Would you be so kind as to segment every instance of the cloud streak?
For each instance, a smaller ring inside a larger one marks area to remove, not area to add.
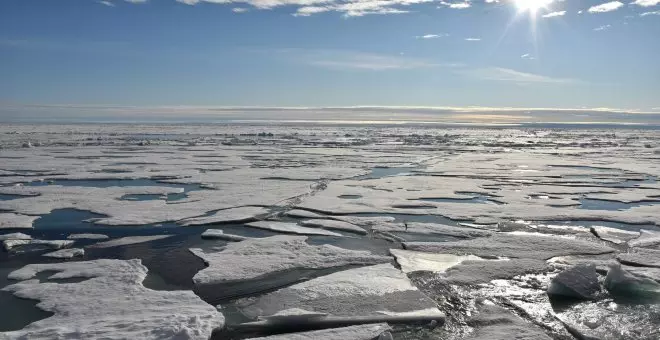
[[[483,68],[472,70],[468,70],[461,72],[468,75],[482,80],[510,82],[527,83],[563,84],[579,83],[579,80],[568,78],[557,78],[535,74],[517,71],[512,69],[497,67],[491,67],[487,68]]]
[[[602,13],[614,11],[624,6],[623,2],[617,1],[612,1],[610,2],[609,2],[594,6],[590,7],[588,10],[589,13]]]
[[[551,18],[555,17],[564,16],[566,13],[566,11],[555,11],[557,12],[552,12],[541,16],[544,18]]]
[[[630,4],[637,5],[643,7],[651,7],[660,4],[660,0],[637,0],[633,2]]]

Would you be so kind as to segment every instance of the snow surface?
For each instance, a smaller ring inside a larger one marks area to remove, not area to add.
[[[5,250],[9,251],[17,247],[25,245],[42,245],[52,249],[60,249],[68,247],[74,244],[74,241],[66,240],[49,240],[27,239],[9,239],[3,241],[3,246]]]
[[[279,235],[270,237],[246,240],[241,242],[228,244],[225,248],[218,252],[212,253],[205,252],[200,249],[189,249],[193,253],[210,265],[196,274],[193,279],[196,284],[201,285],[255,279],[268,274],[299,268],[310,269],[317,269],[337,267],[348,265],[365,265],[392,261],[390,257],[374,255],[366,251],[349,250],[329,245],[308,245],[306,236],[297,236]]]
[[[647,247],[654,246],[660,244],[660,232],[658,232],[647,230],[640,230],[640,234],[639,238],[628,241],[629,246],[634,247]]]
[[[327,219],[314,219],[310,220],[306,220],[299,223],[304,227],[319,228],[343,231],[361,234],[365,235],[367,232],[366,230],[353,224],[347,222],[335,220]]]
[[[381,334],[391,329],[385,322],[380,324],[369,324],[352,326],[340,328],[328,329],[306,332],[287,334],[274,335],[265,337],[249,338],[253,340],[339,340],[372,340],[376,338]]]
[[[43,264],[31,264],[11,273],[9,278],[19,280],[28,280],[2,288],[18,297],[39,300],[38,308],[55,313],[50,317],[34,322],[19,331],[0,333],[0,337],[12,339],[194,339],[209,339],[214,328],[223,326],[224,320],[222,314],[189,291],[157,291],[145,288],[142,283],[147,274],[147,268],[141,264],[139,260],[105,260]],[[50,280],[73,278],[90,278],[84,281],[75,283],[41,283],[37,280],[30,280],[43,271],[56,271],[57,273],[50,276]]]
[[[656,250],[644,248],[633,248],[627,253],[621,253],[617,255],[617,260],[624,264],[640,266],[655,267],[660,267],[660,250]]]
[[[372,228],[372,230],[390,232],[406,232],[424,234],[434,234],[443,235],[461,238],[469,238],[490,236],[492,232],[484,230],[470,228],[468,227],[458,227],[434,223],[427,223],[409,222],[407,228],[402,224],[393,224],[393,223],[377,225]]]
[[[235,242],[245,241],[243,240],[249,239],[249,237],[246,237],[238,235],[229,234],[225,234],[223,230],[215,229],[208,229],[201,234],[201,237],[205,239],[217,239]]]
[[[463,256],[450,254],[437,254],[396,249],[390,249],[390,253],[395,257],[403,272],[407,273],[415,271],[430,271],[442,273],[448,269],[461,263],[466,260],[479,261],[485,259],[472,255],[467,255]]]
[[[186,219],[178,222],[178,224],[185,226],[192,226],[227,223],[234,222],[241,222],[253,219],[261,215],[267,214],[269,210],[262,207],[239,207],[237,208],[224,209],[216,212],[211,215]]]
[[[594,226],[589,229],[596,235],[596,236],[604,240],[617,244],[623,244],[627,242],[640,236],[640,232],[630,231],[613,228],[609,227],[599,226]]]

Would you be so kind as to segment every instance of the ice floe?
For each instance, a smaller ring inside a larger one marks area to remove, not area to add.
[[[475,229],[467,227],[458,227],[434,223],[427,223],[409,222],[405,224],[391,224],[393,223],[376,225],[371,229],[375,231],[396,232],[405,232],[423,234],[434,234],[443,235],[461,238],[469,238],[490,236],[492,232],[485,230]]]
[[[2,241],[5,250],[10,251],[18,247],[29,245],[37,245],[45,247],[52,249],[59,249],[66,248],[74,244],[74,241],[68,240],[52,240],[30,239],[8,239]]]
[[[590,228],[590,229],[593,234],[602,239],[616,244],[623,244],[640,236],[640,232],[623,230],[609,227],[599,226],[594,226]]]
[[[67,239],[78,240],[82,239],[85,240],[104,240],[109,238],[109,236],[102,234],[80,233],[82,234],[70,234],[67,238]]]
[[[640,235],[638,238],[628,241],[628,244],[632,247],[649,247],[654,246],[660,244],[660,232],[658,232],[647,230],[640,230]]]
[[[306,227],[319,228],[349,232],[361,234],[367,234],[366,230],[360,227],[350,223],[342,221],[327,219],[312,219],[299,222],[301,225]]]
[[[326,230],[315,228],[304,227],[300,226],[295,223],[286,222],[270,221],[258,221],[256,222],[251,222],[246,224],[246,226],[274,231],[279,232],[295,234],[308,235],[314,235],[337,236],[342,236],[341,234]]]
[[[70,249],[65,249],[57,250],[57,251],[44,254],[43,256],[48,257],[54,258],[67,259],[75,257],[80,257],[84,256],[84,249],[80,248],[68,248]]]
[[[308,245],[306,236],[295,236],[280,235],[263,238],[246,240],[241,242],[228,244],[222,251],[210,253],[198,249],[191,249],[192,252],[210,265],[196,274],[193,279],[197,285],[204,285],[255,279],[268,274],[299,268],[304,269],[318,269],[354,265],[365,265],[392,261],[390,257],[375,255],[365,251],[348,250],[330,245]]]
[[[20,330],[0,334],[1,338],[16,339],[155,339],[208,339],[213,329],[224,325],[223,315],[189,291],[157,291],[145,288],[142,284],[147,275],[147,268],[142,265],[139,260],[96,260],[92,261],[49,264],[31,264],[11,273],[10,278],[24,281],[2,288],[18,297],[39,300],[38,308],[54,313],[51,317],[34,322]],[[74,283],[64,283],[42,282],[33,279],[38,273],[47,271],[55,271],[50,280],[74,278],[89,278],[85,281]]]
[[[253,340],[335,340],[339,339],[346,340],[373,340],[392,328],[385,323],[378,324],[372,324],[358,325],[346,327],[321,330],[307,332],[282,334],[256,338],[249,338]]]
[[[489,261],[478,261],[468,260],[448,269],[444,274],[444,278],[452,284],[469,285],[484,283],[499,279],[509,279],[527,274],[541,273],[548,270],[547,264],[543,261],[535,259],[510,259],[512,260]]]
[[[208,229],[201,234],[202,239],[216,239],[228,241],[237,242],[243,241],[250,238],[248,237],[231,234],[226,234],[223,230],[215,229]]]
[[[88,247],[92,248],[107,248],[121,246],[129,245],[159,240],[171,237],[173,235],[153,235],[151,236],[132,236],[119,238],[104,242],[96,243]]]
[[[10,234],[6,234],[0,235],[0,240],[31,240],[32,238],[32,236],[24,234],[25,233],[8,233]]]
[[[178,222],[178,224],[185,226],[192,226],[213,224],[232,223],[238,223],[256,219],[257,217],[269,213],[268,209],[261,207],[239,207],[237,208],[233,208],[217,211],[210,215],[186,219]]]
[[[480,308],[477,314],[467,321],[469,325],[475,328],[474,333],[464,338],[467,340],[509,340],[513,339],[522,340],[552,340],[541,328],[525,321],[503,308],[490,304],[483,304]]]
[[[440,317],[441,313],[434,302],[419,291],[409,280],[404,273],[389,264],[380,264],[370,266],[346,270],[323,276],[278,290],[253,299],[245,299],[238,302],[238,306],[245,315],[251,318],[266,315],[271,315],[286,309],[297,308],[315,312],[326,313],[332,316],[390,316],[419,311],[424,311],[420,314],[430,314]]]
[[[625,253],[621,253],[617,255],[617,260],[624,264],[639,266],[656,267],[660,267],[660,250],[656,250],[644,248],[632,248],[629,252]]]
[[[30,216],[18,214],[10,213],[0,213],[0,229],[29,229],[33,227],[33,223],[39,216]]]
[[[547,290],[549,295],[559,296],[568,298],[587,299],[587,300],[594,299],[601,293],[601,287],[595,265],[578,265],[561,272],[553,278],[551,283]]]
[[[659,283],[652,279],[635,275],[624,269],[619,265],[615,265],[610,268],[604,282],[606,288],[613,294],[618,294],[624,296],[655,295],[660,294],[660,283]]]
[[[475,261],[486,260],[477,256],[471,255],[438,254],[396,249],[390,249],[390,253],[395,257],[403,272],[407,273],[415,271],[429,271],[443,273],[448,269],[461,263],[468,260]]]

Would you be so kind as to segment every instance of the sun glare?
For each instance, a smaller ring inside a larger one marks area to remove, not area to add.
[[[546,8],[546,7],[555,0],[514,0],[514,2],[519,11],[529,11],[530,13],[534,13],[538,12],[538,10],[542,8]]]

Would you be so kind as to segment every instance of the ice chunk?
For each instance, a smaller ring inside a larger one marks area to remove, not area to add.
[[[8,234],[0,235],[0,240],[29,240],[33,238],[29,235],[28,235],[21,233],[10,233]]]
[[[240,309],[247,317],[254,318],[264,315],[271,315],[286,309],[297,308],[341,317],[381,316],[385,319],[389,315],[396,315],[400,313],[421,312],[414,315],[421,318],[429,315],[442,318],[442,314],[437,308],[435,302],[423,294],[411,283],[406,275],[388,263],[370,266],[352,269],[338,272],[293,285],[253,299],[244,299],[236,302]]]
[[[192,226],[214,224],[218,224],[234,222],[237,223],[252,220],[261,215],[267,214],[269,210],[262,207],[240,207],[234,208],[220,210],[210,215],[186,219],[178,222],[180,225],[187,226]]]
[[[80,248],[71,248],[69,249],[64,249],[49,253],[42,255],[46,257],[65,259],[76,257],[84,256],[84,249]]]
[[[60,249],[68,247],[72,245],[75,241],[65,240],[48,240],[26,239],[10,239],[3,241],[3,246],[5,250],[9,251],[16,247],[27,245],[41,245],[53,249]]]
[[[103,234],[98,234],[82,233],[80,234],[71,234],[66,238],[69,239],[76,240],[80,239],[97,240],[102,240],[110,238],[108,236]]]
[[[209,339],[214,328],[223,326],[224,318],[217,310],[189,291],[157,291],[145,288],[142,284],[147,274],[147,268],[141,264],[139,260],[102,260],[45,264],[31,264],[11,273],[10,279],[28,280],[3,288],[21,298],[40,300],[38,307],[55,314],[50,317],[33,323],[20,330],[0,334],[0,338],[19,339],[181,339]],[[90,278],[84,281],[75,283],[41,283],[37,280],[30,280],[43,271],[57,271],[49,279]]]
[[[594,226],[590,228],[591,232],[603,240],[611,242],[617,244],[622,244],[626,242],[639,237],[641,233],[633,231],[629,231],[615,228],[600,226]]]
[[[221,251],[214,253],[206,253],[199,249],[190,249],[192,253],[201,258],[210,266],[198,272],[193,279],[196,284],[201,285],[255,279],[266,274],[298,268],[317,269],[359,264],[363,265],[390,262],[390,257],[374,255],[366,251],[349,250],[329,245],[309,245],[305,236],[278,235],[270,237],[246,240],[242,242],[229,244]]]
[[[541,259],[546,260],[557,256],[587,254],[595,255],[614,252],[614,249],[594,242],[572,238],[551,236],[503,234],[495,234],[491,237],[449,242],[404,242],[404,247],[409,250],[439,253],[448,253],[460,255],[469,254],[483,257],[502,256],[507,257]]]
[[[31,216],[12,213],[0,213],[0,229],[29,229],[33,227],[33,221],[39,218],[39,216]]]
[[[551,283],[547,290],[548,295],[553,295],[581,299],[591,300],[596,298],[601,291],[601,289],[595,265],[578,265],[563,271],[554,277]]]
[[[628,296],[645,295],[650,294],[655,295],[660,294],[660,284],[652,279],[640,277],[636,276],[625,270],[619,265],[615,265],[610,268],[605,280],[605,286],[612,294],[620,294],[624,296]]]
[[[305,218],[312,219],[316,218],[323,219],[328,218],[328,216],[320,214],[305,210],[295,209],[293,209],[286,212],[285,215],[288,216],[300,218]]]
[[[656,250],[644,248],[633,248],[630,252],[626,253],[622,253],[617,256],[617,258],[620,262],[624,264],[644,266],[651,267],[660,267],[660,250]]]
[[[448,269],[443,276],[452,284],[469,285],[484,283],[499,279],[511,279],[517,276],[544,272],[548,270],[547,262],[534,259],[512,259],[510,260],[488,261],[474,261],[470,260],[464,261],[460,264]]]
[[[306,235],[315,235],[338,236],[343,236],[337,233],[325,230],[315,228],[301,227],[294,223],[285,222],[269,221],[258,221],[245,224],[248,226],[261,229],[272,230],[272,231]]]
[[[215,229],[208,229],[201,234],[201,237],[205,239],[217,239],[235,242],[245,241],[243,240],[249,239],[249,237],[246,237],[238,235],[229,234],[225,234],[223,230]]]
[[[648,247],[660,244],[660,232],[658,232],[647,230],[640,230],[640,234],[639,238],[631,240],[627,243],[632,247]]]
[[[154,235],[150,236],[132,236],[115,239],[108,241],[99,243],[89,246],[89,248],[107,248],[128,245],[134,244],[154,241],[163,239],[171,237],[173,235]]]
[[[292,308],[287,310],[279,311],[273,315],[267,316],[261,316],[257,318],[260,320],[266,320],[272,323],[285,322],[291,322],[295,323],[297,321],[304,320],[317,319],[329,315],[325,313],[311,312],[303,309],[297,308]]]
[[[337,230],[351,232],[361,234],[367,234],[366,230],[353,224],[347,222],[335,220],[327,219],[315,219],[311,220],[306,220],[299,223],[303,226],[307,227],[328,229],[333,230]]]
[[[387,331],[391,329],[386,323],[382,323],[378,324],[369,324],[330,329],[298,333],[294,333],[275,335],[265,337],[251,338],[251,340],[339,340],[372,340]]]
[[[477,261],[485,259],[472,255],[467,255],[463,256],[450,254],[438,254],[412,251],[397,249],[390,249],[390,253],[395,257],[403,272],[407,273],[415,271],[422,271],[445,272],[447,269],[457,265],[464,261],[469,260]]]

